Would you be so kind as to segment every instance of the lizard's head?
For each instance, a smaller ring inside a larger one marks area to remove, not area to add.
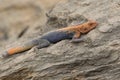
[[[86,33],[95,28],[98,24],[96,21],[93,21],[91,20],[89,21],[85,23],[84,22],[82,28],[81,26],[81,31],[79,32],[84,33]]]

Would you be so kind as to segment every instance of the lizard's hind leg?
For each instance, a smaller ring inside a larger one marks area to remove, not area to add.
[[[38,43],[38,45],[34,46],[39,49],[47,47],[51,44],[50,43],[48,40],[44,39],[40,39]]]

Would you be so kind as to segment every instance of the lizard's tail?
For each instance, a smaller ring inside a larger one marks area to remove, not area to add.
[[[28,46],[29,45],[25,45],[23,46],[19,46],[11,48],[7,50],[1,54],[1,57],[5,57],[18,53],[31,49],[34,45]]]
[[[11,48],[0,54],[0,57],[4,58],[5,57],[18,53],[23,52],[30,49],[35,46],[37,47],[35,48],[42,48],[46,47],[50,45],[50,42],[44,39],[36,38],[38,39],[34,39],[25,43],[22,44],[24,45],[19,45],[15,47]]]
[[[32,41],[30,41],[25,43],[24,43],[21,45],[16,46],[16,47],[9,48],[9,49],[5,51],[0,54],[2,56],[0,57],[5,57],[18,53],[23,52],[30,49],[38,44]]]

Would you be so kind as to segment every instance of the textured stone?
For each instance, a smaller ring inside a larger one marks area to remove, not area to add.
[[[85,22],[87,18],[90,19],[96,20],[99,24],[96,28],[87,34],[83,36],[85,40],[85,41],[75,44],[77,43],[70,43],[70,41],[69,40],[65,40],[61,41],[46,48],[40,49],[33,48],[30,50],[23,53],[14,55],[8,58],[0,60],[0,79],[3,80],[56,80],[120,80],[120,28],[120,0],[67,0],[69,1],[57,3],[47,14],[47,18],[48,18],[47,22],[43,26],[41,25],[36,28],[41,30],[40,33],[43,31],[40,29],[44,29],[47,31],[58,28],[80,23]],[[34,15],[30,14],[28,14],[28,16],[24,17],[27,19],[23,20],[22,20],[21,16],[19,19],[16,19],[16,22],[22,21],[26,23],[26,20],[28,20],[30,24],[31,23],[31,21],[34,26],[38,25],[39,20],[34,19]],[[34,28],[31,28],[26,35],[27,36],[32,35],[29,33],[33,31],[35,33]],[[31,10],[31,8],[25,8],[26,10],[24,11]],[[33,19],[32,19],[28,17],[32,16]],[[14,2],[15,5],[18,2]],[[34,4],[34,0],[33,3],[31,4]],[[23,7],[26,6],[25,4]],[[11,4],[6,4],[9,5]]]

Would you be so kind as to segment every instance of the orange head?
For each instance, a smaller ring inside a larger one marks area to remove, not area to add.
[[[91,20],[87,22],[82,24],[82,25],[80,29],[81,34],[82,33],[86,33],[95,28],[98,24],[96,21],[93,21]]]

